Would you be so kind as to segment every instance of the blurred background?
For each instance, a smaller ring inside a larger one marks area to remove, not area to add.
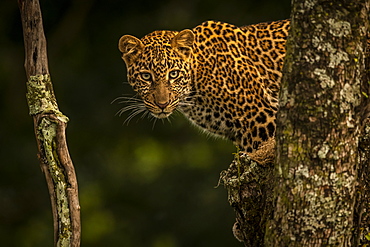
[[[233,210],[228,204],[226,190],[221,186],[216,188],[220,172],[228,167],[236,149],[230,142],[204,135],[179,114],[171,117],[171,121],[157,121],[154,125],[151,119],[136,117],[128,124],[123,124],[128,115],[124,114],[120,117],[115,115],[124,105],[110,102],[122,95],[134,95],[127,83],[125,67],[116,45],[121,35],[130,34],[140,37],[152,31],[161,29],[176,30],[194,27],[206,20],[219,20],[239,25],[289,18],[290,10],[290,0],[230,0],[226,1],[206,0],[188,0],[183,2],[171,0],[139,0],[133,1],[101,0],[60,0],[46,1],[40,0],[48,47],[49,67],[60,110],[70,118],[67,134],[68,144],[78,177],[82,222],[82,247],[105,246],[167,247],[242,246],[233,237],[231,229],[235,219]],[[16,0],[12,1],[0,1],[0,141],[1,148],[0,177],[0,237],[2,246],[52,246],[53,239],[52,216],[47,187],[36,156],[37,151],[32,119],[29,115],[25,94],[24,52],[21,22]]]

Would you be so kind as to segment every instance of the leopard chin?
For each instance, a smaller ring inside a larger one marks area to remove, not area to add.
[[[158,113],[151,113],[153,116],[159,119],[163,119],[168,117],[173,113],[171,112],[167,113],[165,112],[162,112]]]

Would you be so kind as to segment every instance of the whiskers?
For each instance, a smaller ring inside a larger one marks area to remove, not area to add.
[[[185,95],[184,95],[178,104],[178,105],[180,109],[177,110],[181,112],[181,113],[185,112],[183,111],[189,108],[195,107],[196,103],[199,100],[197,99],[203,96],[199,94],[198,94],[194,91],[190,91]]]
[[[141,119],[147,116],[153,118],[153,116],[149,114],[149,111],[147,111],[146,107],[143,100],[135,97],[135,96],[131,97],[121,96],[112,101],[112,103],[118,102],[118,104],[126,104],[128,105],[124,107],[119,110],[116,114],[116,115],[121,116],[126,112],[130,111],[129,115],[127,117],[123,123],[128,125],[131,120],[136,116],[140,114],[142,114],[140,118]]]
[[[143,100],[139,98],[136,96],[129,97],[125,96],[121,96],[112,101],[111,103],[125,104],[126,106],[117,111],[116,115],[121,116],[127,112],[129,112],[129,113],[126,119],[124,120],[123,125],[127,124],[128,125],[133,118],[139,115],[139,119],[142,119],[146,117],[151,121],[153,121],[152,129],[154,129],[155,125],[159,119],[153,115],[150,112],[147,108]],[[163,123],[164,123],[166,119],[170,124],[172,115],[168,116],[170,117],[160,119]]]
[[[115,115],[121,116],[127,112],[130,112],[126,118],[123,123],[128,125],[133,118],[140,116],[139,119],[142,119],[146,117],[153,122],[152,130],[155,126],[159,119],[164,123],[167,121],[172,124],[171,120],[173,116],[178,114],[182,115],[190,111],[196,104],[202,96],[194,92],[188,92],[175,102],[173,102],[174,105],[172,114],[165,118],[159,118],[154,115],[149,111],[144,101],[136,95],[131,97],[125,96],[118,97],[110,103],[126,104]]]

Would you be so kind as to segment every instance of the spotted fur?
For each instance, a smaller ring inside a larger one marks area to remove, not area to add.
[[[243,150],[249,153],[254,152],[263,143],[274,137],[276,128],[275,117],[278,106],[278,94],[282,67],[285,54],[285,44],[290,22],[286,20],[240,27],[217,21],[208,21],[190,30],[186,29],[180,32],[172,31],[155,31],[139,39],[129,35],[122,36],[119,42],[119,48],[127,67],[128,79],[133,88],[143,100],[146,109],[156,117],[161,118],[167,117],[176,109],[180,110],[194,123],[210,132],[230,139]]]

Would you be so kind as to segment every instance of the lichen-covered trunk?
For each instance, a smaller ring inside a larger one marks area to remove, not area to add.
[[[359,140],[362,128],[362,109],[367,99],[361,91],[364,85],[366,41],[369,23],[369,0],[343,1],[313,0],[293,0],[291,31],[288,41],[283,80],[280,95],[280,110],[278,115],[276,171],[278,178],[275,189],[276,195],[274,217],[268,224],[265,240],[265,246],[353,246],[354,210],[356,195],[357,176],[359,167]]]

